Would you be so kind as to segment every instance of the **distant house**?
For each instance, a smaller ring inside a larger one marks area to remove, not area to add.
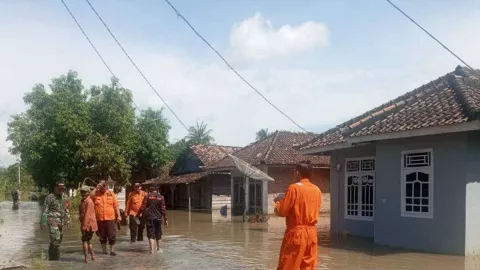
[[[181,208],[190,208],[194,210],[203,210],[208,211],[220,209],[226,202],[230,203],[230,175],[225,173],[208,172],[204,170],[206,167],[223,158],[228,154],[240,148],[235,147],[214,145],[192,145],[182,152],[173,165],[168,176],[151,179],[145,182],[147,184],[155,182],[161,185],[161,191],[165,198],[168,207],[176,209]]]
[[[347,231],[352,235],[372,237],[375,243],[398,247],[422,250],[430,252],[469,255],[480,254],[480,77],[472,71],[459,66],[452,72],[368,112],[352,119],[296,147],[304,155],[331,155],[331,182],[330,189],[332,197],[331,228],[333,232]]]
[[[233,215],[239,215],[243,214],[243,210],[246,204],[248,213],[266,213],[273,214],[274,210],[274,206],[273,199],[279,194],[285,192],[289,184],[294,183],[294,167],[296,163],[309,159],[314,167],[312,182],[320,187],[323,193],[322,211],[326,212],[330,211],[329,164],[329,157],[319,156],[306,156],[298,154],[293,148],[293,145],[304,141],[312,136],[304,133],[295,133],[283,131],[277,131],[264,139],[253,143],[233,153],[233,155],[249,163],[265,172],[276,180],[273,182],[265,182],[249,179],[246,188],[243,184],[246,178],[235,167],[233,162],[228,156],[208,167],[208,171],[217,172],[228,172],[232,176],[230,185],[233,193],[232,200],[233,205],[231,209]],[[248,196],[244,196],[247,191]]]

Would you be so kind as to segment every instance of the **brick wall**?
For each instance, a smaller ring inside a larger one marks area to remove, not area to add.
[[[273,214],[274,205],[273,200],[279,193],[284,193],[289,185],[294,182],[293,167],[268,167],[268,173],[271,177],[275,179],[275,182],[268,182],[268,190],[269,194],[268,199],[268,213]],[[322,193],[322,203],[321,212],[330,212],[330,203],[329,176],[330,174],[329,169],[314,169],[311,181],[321,189]]]

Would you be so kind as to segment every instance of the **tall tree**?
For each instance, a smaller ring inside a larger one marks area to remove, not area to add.
[[[127,161],[122,147],[110,141],[108,136],[96,132],[88,136],[85,141],[78,142],[79,150],[76,154],[77,158],[82,161],[83,165],[82,178],[85,176],[94,177],[100,179],[106,179],[110,176],[114,180],[120,183],[124,183],[128,181],[131,171],[131,166]]]
[[[264,128],[266,129],[262,129],[256,132],[256,139],[257,141],[262,140],[269,136],[271,134],[268,132],[268,128]]]
[[[132,101],[132,95],[130,91],[119,86],[117,78],[113,78],[110,85],[94,86],[89,90],[91,97],[88,101],[91,116],[92,132],[96,132],[103,135],[108,136],[108,141],[119,146],[121,152],[125,157],[128,162],[133,162],[135,158],[137,139],[135,127],[135,110]]]
[[[194,125],[189,128],[189,133],[186,138],[188,143],[191,144],[210,144],[214,143],[214,138],[210,135],[213,131],[210,129],[208,129],[207,124],[206,124],[202,121],[201,123],[197,122],[195,127]]]
[[[158,169],[166,164],[171,158],[171,154],[168,148],[168,134],[170,127],[167,120],[164,116],[162,110],[155,111],[150,108],[142,112],[136,123],[136,130],[138,138],[137,141],[138,142],[136,150],[136,171],[143,171],[147,177],[156,177],[158,173]]]
[[[20,154],[23,163],[38,185],[46,187],[59,180],[65,180],[67,185],[73,185],[83,164],[74,155],[78,150],[77,142],[85,139],[91,132],[88,104],[86,102],[87,97],[84,92],[84,88],[76,72],[70,71],[66,75],[53,79],[49,86],[50,92],[41,84],[36,85],[31,92],[25,95],[24,100],[28,107],[27,112],[14,116],[8,127],[8,139],[12,141],[13,145],[11,152],[15,154]]]
[[[41,84],[35,86],[31,92],[25,95],[24,100],[28,107],[27,112],[14,116],[8,127],[8,139],[13,142],[12,154],[20,154],[24,166],[39,186],[46,187],[59,180],[65,181],[68,186],[75,187],[87,176],[95,176],[105,178],[110,175],[113,180],[123,183],[128,181],[131,175],[132,168],[143,170],[162,166],[171,155],[171,151],[167,149],[169,126],[161,111],[146,110],[136,119],[130,90],[120,87],[117,79],[113,78],[110,85],[93,86],[86,91],[76,72],[69,71],[66,75],[53,79],[49,91]]]

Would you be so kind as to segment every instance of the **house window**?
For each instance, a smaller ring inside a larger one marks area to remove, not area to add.
[[[345,209],[345,217],[349,219],[370,220],[374,220],[374,208],[375,186],[375,158],[358,158],[356,159],[346,159],[345,186],[345,196],[346,200]]]
[[[402,197],[401,212],[403,217],[417,217],[432,218],[433,216],[433,151],[430,149],[426,150],[419,150],[402,152],[402,186],[401,193]]]

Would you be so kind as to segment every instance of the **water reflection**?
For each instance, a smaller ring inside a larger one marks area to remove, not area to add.
[[[170,211],[169,216],[170,227],[165,230],[164,253],[153,256],[149,255],[147,241],[130,245],[126,227],[122,227],[117,246],[118,256],[114,257],[98,255],[98,262],[95,263],[95,268],[114,269],[275,269],[285,227],[283,218],[270,218],[267,223],[243,224],[241,218],[217,217],[204,213],[190,213],[182,211]],[[318,224],[319,238],[319,269],[449,269],[480,269],[479,261],[472,260],[465,263],[464,257],[434,255],[376,246],[368,239],[343,236],[329,236],[329,216],[323,216]],[[42,251],[48,250],[48,232],[39,230],[38,225],[39,207],[34,203],[22,203],[19,210],[12,211],[11,203],[0,203],[0,216],[4,221],[3,225],[0,224],[0,268],[20,264],[30,265],[35,260],[41,257]],[[66,230],[62,250],[62,262],[42,262],[47,269],[91,269],[93,264],[83,265],[78,224],[73,224],[71,228]],[[98,254],[100,246],[95,238],[94,246]]]

